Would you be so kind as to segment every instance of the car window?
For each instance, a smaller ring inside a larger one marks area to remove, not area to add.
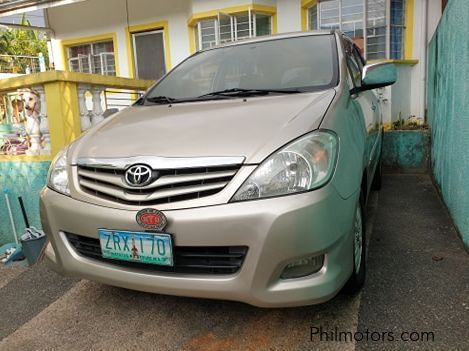
[[[355,58],[358,63],[360,67],[361,71],[363,71],[363,68],[366,63],[365,58],[364,60],[363,56],[357,46],[354,45],[353,51]]]
[[[354,53],[354,48],[352,43],[345,39],[344,40],[344,46],[346,59],[349,72],[355,88],[356,87],[361,87],[362,62],[357,59]]]
[[[178,99],[197,97],[215,91],[219,91],[227,89],[294,89],[315,90],[329,88],[338,84],[337,51],[334,35],[312,35],[291,38],[277,39],[250,43],[246,43],[203,51],[189,58],[177,67],[166,76],[148,93],[147,97],[166,96]]]

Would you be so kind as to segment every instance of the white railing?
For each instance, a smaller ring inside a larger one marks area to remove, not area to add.
[[[0,158],[16,156],[40,156],[39,159],[48,159],[81,134],[85,130],[102,122],[105,118],[118,110],[126,107],[135,101],[139,93],[151,86],[152,81],[60,71],[48,71],[26,76],[22,76],[0,79]],[[110,106],[117,101],[120,106]],[[108,89],[113,91],[108,93]]]
[[[119,89],[110,89],[104,86],[91,85],[87,84],[78,84],[78,98],[81,126],[81,130],[85,131],[99,123],[112,114],[124,108],[129,106],[139,98],[144,92],[139,90]]]

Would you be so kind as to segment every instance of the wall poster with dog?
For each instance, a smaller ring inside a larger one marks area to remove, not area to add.
[[[33,89],[20,89],[14,92],[6,93],[0,96],[0,155],[16,156],[17,155],[28,155],[32,156],[43,155],[50,155],[51,151],[49,130],[45,102],[45,97],[43,87],[38,87]]]

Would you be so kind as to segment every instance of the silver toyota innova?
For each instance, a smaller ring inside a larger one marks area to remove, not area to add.
[[[341,33],[321,31],[278,35],[232,43],[198,52],[182,62],[147,91],[133,106],[111,116],[60,152],[51,164],[47,185],[41,193],[41,219],[49,240],[45,259],[57,272],[121,287],[155,293],[241,301],[263,307],[295,306],[319,303],[330,299],[343,288],[350,292],[358,291],[364,282],[366,249],[364,210],[369,190],[380,186],[381,172],[382,121],[379,101],[373,89],[392,84],[396,79],[396,68],[390,63],[365,64],[358,48]]]

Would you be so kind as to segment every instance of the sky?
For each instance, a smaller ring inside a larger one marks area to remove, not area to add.
[[[31,25],[35,26],[44,27],[45,25],[43,10],[36,10],[34,11],[26,12],[26,17],[31,23]],[[9,23],[13,23],[17,24],[20,23],[23,14],[18,14],[16,15],[15,15],[0,17],[0,22]]]

